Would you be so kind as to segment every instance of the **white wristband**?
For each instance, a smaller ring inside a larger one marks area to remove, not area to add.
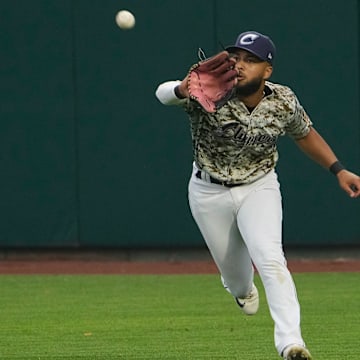
[[[178,80],[176,81],[168,81],[161,84],[158,87],[155,94],[158,99],[162,104],[167,105],[178,105],[183,104],[186,99],[186,98],[182,99],[179,99],[175,93],[175,88],[182,82]]]

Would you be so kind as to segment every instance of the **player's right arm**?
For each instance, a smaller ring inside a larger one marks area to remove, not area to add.
[[[156,96],[161,103],[165,105],[182,105],[186,102],[189,95],[187,87],[187,76],[184,80],[168,81],[163,83],[159,85],[155,93]]]

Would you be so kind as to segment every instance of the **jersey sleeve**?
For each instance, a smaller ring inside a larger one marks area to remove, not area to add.
[[[291,137],[296,140],[300,139],[306,136],[310,131],[310,129],[313,124],[306,112],[299,102],[295,96],[295,102],[294,113],[286,127],[286,133]]]

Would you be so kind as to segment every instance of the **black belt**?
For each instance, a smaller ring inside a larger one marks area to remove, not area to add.
[[[233,187],[243,185],[241,184],[233,184],[221,181],[214,178],[210,176],[209,177],[209,182],[215,184],[221,185],[227,187]],[[202,173],[201,170],[198,170],[195,175],[196,175],[197,178],[202,179],[201,174]]]

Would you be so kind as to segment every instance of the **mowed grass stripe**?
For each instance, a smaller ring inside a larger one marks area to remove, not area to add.
[[[271,359],[279,359],[273,344],[273,324],[269,314],[263,289],[257,276],[256,280],[261,298],[260,310],[256,316],[248,317],[243,315],[227,292],[223,290],[217,275],[89,275],[46,276],[18,275],[1,275],[0,280],[0,359],[110,359]],[[360,317],[359,310],[360,290],[359,273],[320,273],[294,274],[302,310],[302,326],[305,339],[316,360],[329,359],[358,360],[358,335],[360,331]]]

